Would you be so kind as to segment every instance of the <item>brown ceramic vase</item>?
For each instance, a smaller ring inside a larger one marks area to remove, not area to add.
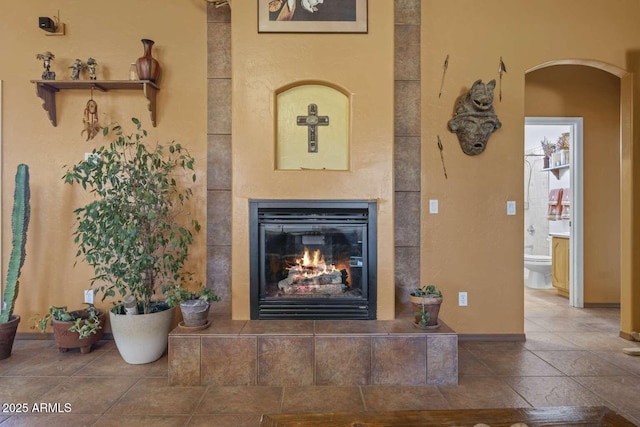
[[[144,55],[136,60],[136,67],[138,74],[138,78],[141,80],[148,80],[152,82],[156,82],[159,80],[161,69],[159,62],[152,56],[152,47],[154,44],[154,40],[142,39],[144,51]]]

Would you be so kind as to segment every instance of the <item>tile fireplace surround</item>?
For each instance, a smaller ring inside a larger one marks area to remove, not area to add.
[[[226,386],[236,385],[275,386],[337,385],[453,385],[458,384],[458,338],[456,333],[443,323],[439,329],[426,331],[414,327],[410,320],[233,320],[219,316],[210,316],[211,327],[203,330],[191,331],[178,327],[169,334],[168,366],[169,385],[203,385]]]

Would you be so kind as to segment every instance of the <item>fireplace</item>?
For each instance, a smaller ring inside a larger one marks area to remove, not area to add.
[[[376,279],[377,275],[376,224],[377,205],[375,201],[347,200],[250,200],[250,287],[251,319],[376,319]]]

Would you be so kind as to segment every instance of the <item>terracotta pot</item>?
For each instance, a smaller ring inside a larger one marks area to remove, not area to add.
[[[66,321],[62,321],[52,320],[53,329],[55,342],[60,352],[67,352],[69,349],[80,348],[82,354],[86,354],[90,352],[93,345],[102,339],[104,335],[104,327],[106,318],[104,312],[99,312],[98,316],[98,320],[101,327],[95,334],[93,334],[88,337],[81,339],[78,332],[69,331],[69,328],[76,322]],[[79,310],[70,313],[73,314],[78,314],[82,317],[87,317],[90,315],[84,310]]]
[[[7,323],[0,324],[0,360],[6,359],[11,356],[12,348],[14,341],[18,325],[20,321],[20,317],[14,314]]]
[[[429,320],[426,326],[423,327],[426,329],[434,329],[440,326],[438,319],[441,303],[442,305],[442,297],[417,297],[410,294],[409,299],[412,304],[414,313],[418,312],[421,313],[424,306],[424,310],[429,313]],[[419,327],[421,327],[419,323],[421,319],[421,314],[414,314],[414,324]]]

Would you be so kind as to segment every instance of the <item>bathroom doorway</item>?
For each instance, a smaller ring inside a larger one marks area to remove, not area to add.
[[[573,270],[582,275],[582,302],[583,307],[620,307],[621,319],[620,336],[631,339],[631,331],[638,330],[640,316],[636,316],[640,300],[632,278],[638,268],[633,263],[634,239],[631,233],[634,215],[633,202],[633,116],[632,112],[634,87],[633,74],[623,69],[596,60],[582,59],[561,59],[537,64],[525,72],[525,116],[532,117],[550,116],[555,117],[584,117],[583,166],[583,197],[579,200],[583,205],[583,261],[580,269]],[[574,233],[577,224],[573,223]]]
[[[551,285],[552,239],[569,239],[569,276],[567,292],[559,290],[569,295],[568,304],[574,307],[584,307],[583,266],[583,157],[582,153],[583,141],[583,119],[579,117],[527,117],[525,121],[524,176],[525,283],[529,288],[554,289]]]

